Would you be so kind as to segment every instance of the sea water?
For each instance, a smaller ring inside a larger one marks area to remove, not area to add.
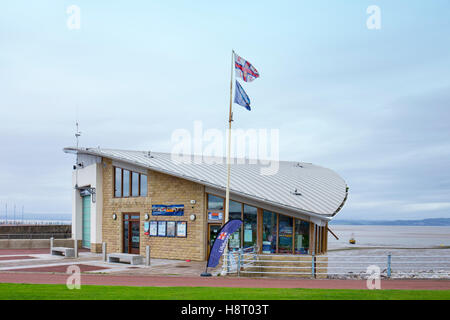
[[[338,241],[330,232],[328,235],[328,250],[361,247],[380,247],[403,248],[427,248],[450,247],[450,227],[446,226],[370,226],[348,225],[330,225],[329,228],[339,237]],[[356,241],[355,245],[349,244],[349,240],[353,237]]]

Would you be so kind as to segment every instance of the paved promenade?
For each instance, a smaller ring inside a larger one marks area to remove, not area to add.
[[[195,277],[171,276],[140,276],[81,274],[81,285],[109,285],[132,286],[158,286],[162,287],[173,286],[206,287],[235,287],[258,288],[310,288],[333,289],[367,289],[365,280],[326,280],[294,279],[267,279],[233,278],[213,277],[209,278]],[[0,272],[0,283],[19,283],[42,284],[65,284],[68,277],[66,274],[30,273],[11,272],[5,273]],[[436,290],[450,290],[450,280],[381,280],[381,289]]]
[[[201,262],[158,259],[152,259],[150,267],[141,266],[132,266],[128,264],[103,262],[100,254],[94,254],[85,250],[80,251],[79,258],[66,259],[61,256],[54,256],[49,254],[49,249],[29,249],[27,250],[0,250],[0,283],[58,284],[65,284],[69,276],[66,272],[68,267],[74,265],[78,266],[81,271],[81,285],[88,285],[153,286],[157,286],[226,287],[269,288],[312,288],[335,289],[367,289],[365,280],[320,280],[291,278],[287,279],[261,278],[213,277],[207,278],[199,277],[200,273],[204,271],[205,263]],[[381,280],[381,289],[445,290],[450,290],[450,280]],[[218,274],[219,270],[210,270]]]

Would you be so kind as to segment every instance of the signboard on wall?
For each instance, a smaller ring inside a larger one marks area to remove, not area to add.
[[[152,236],[157,236],[157,229],[158,231],[157,221],[150,221],[149,231],[149,235]]]
[[[208,212],[208,220],[217,221],[221,221],[223,218],[223,213],[221,212]]]
[[[166,230],[167,222],[165,221],[158,221],[158,236],[161,237],[165,237],[166,235]]]
[[[152,215],[155,216],[183,216],[184,214],[184,205],[152,205]]]
[[[178,221],[177,224],[176,229],[176,233],[177,237],[187,237],[187,222],[185,221]]]
[[[167,237],[175,237],[176,235],[176,221],[167,221]]]

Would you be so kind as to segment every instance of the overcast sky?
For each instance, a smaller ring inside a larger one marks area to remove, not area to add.
[[[79,119],[83,146],[171,152],[171,132],[182,127],[191,131],[195,120],[203,121],[204,128],[226,129],[227,124],[231,48],[254,64],[262,76],[244,87],[252,102],[252,112],[236,106],[234,128],[263,128],[280,130],[280,159],[310,162],[333,169],[345,179],[350,188],[347,204],[339,214],[341,219],[413,219],[450,216],[450,2],[446,0],[263,1],[166,1],[20,1],[1,1],[0,8],[0,216],[4,217],[4,204],[22,206],[30,213],[71,213],[71,179],[73,156],[62,152],[63,147],[74,145],[75,118]],[[369,5],[378,5],[381,10],[381,30],[369,30],[366,25]],[[71,5],[80,6],[80,30],[69,30],[67,8]]]

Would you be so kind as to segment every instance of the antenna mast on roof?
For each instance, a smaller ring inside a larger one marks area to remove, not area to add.
[[[79,137],[81,136],[81,132],[79,130],[79,124],[77,120],[76,123],[76,131],[75,135],[76,139],[76,146],[78,150],[79,144]]]
[[[75,188],[79,187],[78,186],[78,174],[79,158],[79,154],[78,150],[79,146],[79,139],[81,135],[81,133],[79,130],[79,124],[77,119],[76,122],[76,131],[75,135],[76,141],[76,147],[77,151],[76,152],[76,163],[75,167],[76,173],[76,179]]]

